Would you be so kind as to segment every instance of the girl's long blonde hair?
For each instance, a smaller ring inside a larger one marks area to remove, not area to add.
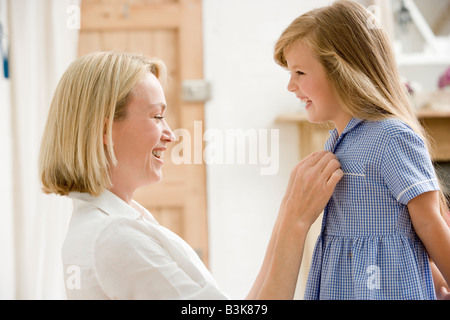
[[[294,20],[284,31],[276,43],[274,55],[275,61],[283,67],[287,68],[285,53],[293,45],[301,42],[308,46],[324,67],[328,80],[341,107],[349,114],[359,119],[376,121],[387,118],[396,118],[400,119],[422,138],[429,150],[429,140],[425,131],[418,119],[415,109],[411,104],[405,87],[402,83],[398,71],[394,55],[387,34],[376,22],[372,14],[360,4],[347,0],[341,0],[324,7],[315,9],[304,14]],[[445,213],[448,209],[441,183],[441,211]]]
[[[114,120],[120,120],[126,118],[126,106],[131,96],[133,87],[148,72],[152,72],[158,79],[165,80],[165,66],[159,59],[149,59],[141,55],[115,52],[94,52],[76,59],[67,69],[60,80],[53,98],[42,140],[39,161],[39,169],[44,192],[65,195],[72,191],[85,192],[94,195],[98,195],[111,186],[109,171],[110,166],[116,164],[111,138],[112,124]],[[104,137],[109,143],[105,144]]]

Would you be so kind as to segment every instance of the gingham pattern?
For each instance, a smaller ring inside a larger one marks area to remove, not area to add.
[[[379,121],[363,121],[353,118],[339,137],[336,130],[330,131],[330,137],[324,148],[335,153],[341,163],[344,173],[324,211],[322,230],[315,247],[304,299],[436,299],[427,254],[422,243],[414,231],[406,205],[410,199],[424,192],[439,189],[431,160],[423,142],[410,128],[398,120],[390,119]]]

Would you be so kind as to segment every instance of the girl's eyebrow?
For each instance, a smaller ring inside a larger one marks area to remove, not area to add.
[[[287,67],[289,70],[296,69],[304,70],[302,69],[305,69],[297,64],[295,64],[291,66],[289,64]]]
[[[304,69],[304,66],[297,64],[293,64],[295,65],[291,66],[291,68]]]

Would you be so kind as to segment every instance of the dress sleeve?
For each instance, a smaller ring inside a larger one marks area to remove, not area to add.
[[[227,296],[220,291],[215,284],[204,280],[199,274],[194,265],[189,265],[190,270],[183,270],[177,262],[158,240],[149,236],[148,230],[135,221],[119,219],[103,230],[95,245],[95,266],[98,280],[105,293],[112,299],[165,299],[169,300],[182,299],[227,299]],[[192,274],[197,275],[196,279],[191,278]]]
[[[413,198],[423,193],[430,191],[439,190],[439,186],[431,159],[424,142],[416,133],[409,129],[405,129],[398,132],[391,136],[387,143],[385,151],[383,155],[381,166],[381,171],[385,182],[397,201],[405,205]]]

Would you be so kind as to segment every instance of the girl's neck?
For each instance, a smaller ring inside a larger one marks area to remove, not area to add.
[[[345,113],[342,113],[340,116],[335,119],[331,120],[333,121],[338,132],[339,137],[345,129],[347,125],[353,117],[349,114]]]

